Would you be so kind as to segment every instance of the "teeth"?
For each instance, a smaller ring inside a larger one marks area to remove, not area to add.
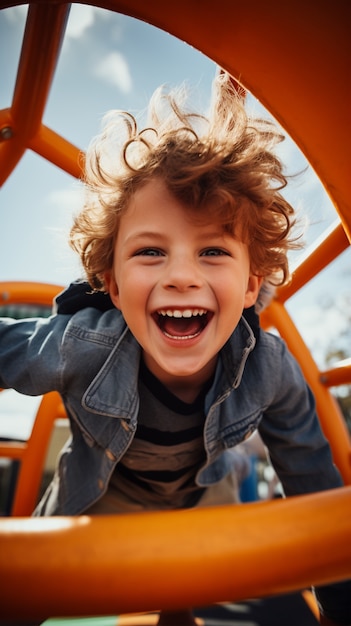
[[[164,309],[158,310],[158,314],[164,316],[172,317],[177,318],[189,318],[193,316],[201,316],[206,314],[208,312],[204,309],[201,309],[197,308],[195,309],[187,309],[183,310],[173,309],[175,310],[168,309]]]

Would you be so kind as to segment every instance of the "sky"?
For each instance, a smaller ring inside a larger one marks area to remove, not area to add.
[[[196,105],[203,111],[208,107],[212,82],[218,68],[213,62],[198,51],[161,30],[132,18],[90,6],[73,4],[71,10],[63,46],[43,120],[45,124],[84,150],[99,131],[103,114],[115,107],[136,113],[144,110],[153,91],[161,84],[176,86],[185,82],[197,91]],[[79,263],[66,242],[73,213],[79,209],[81,197],[78,181],[28,150],[0,192],[1,237],[0,256],[0,281],[15,280],[46,282],[65,285],[80,275]],[[348,280],[351,268],[351,255],[349,249],[315,280],[290,300],[287,307],[319,366],[325,367],[325,352],[340,345],[347,352],[350,346],[351,301]],[[289,187],[286,193],[288,199],[299,211],[307,226],[304,239],[307,247],[338,219],[334,208],[315,174],[293,142],[288,137],[279,150],[290,174],[304,171]],[[0,108],[8,107],[11,102],[26,15],[26,6],[0,10]],[[258,114],[269,115],[252,95],[248,93],[247,106]],[[299,262],[296,252],[291,259],[292,267]]]

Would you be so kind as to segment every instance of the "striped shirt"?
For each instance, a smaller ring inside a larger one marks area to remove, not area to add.
[[[203,400],[207,389],[191,404],[185,403],[173,394],[141,363],[139,378],[139,391],[140,403],[137,432],[129,448],[115,469],[109,484],[109,492],[111,497],[114,490],[139,503],[146,509],[163,509],[195,506],[204,491],[195,484],[195,476],[205,459],[203,436],[204,419]]]

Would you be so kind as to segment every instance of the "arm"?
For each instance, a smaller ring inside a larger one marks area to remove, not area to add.
[[[269,451],[272,462],[281,481],[286,495],[294,495],[332,489],[342,485],[342,479],[333,462],[330,447],[321,430],[315,407],[314,398],[301,373],[300,368],[282,343],[282,360],[279,364],[279,374],[277,378],[276,397],[264,416],[260,428],[261,436]],[[343,582],[317,587],[314,591],[319,605],[321,614],[320,623],[326,626],[351,625],[351,580]]]
[[[12,388],[23,394],[32,395],[40,395],[49,391],[61,389],[61,356],[60,347],[63,334],[68,318],[64,316],[41,319],[14,320],[7,318],[0,319],[0,388]]]
[[[268,375],[274,382],[274,396],[265,411],[259,429],[262,439],[268,450],[273,465],[282,483],[285,495],[289,496],[309,493],[336,488],[343,484],[340,474],[333,462],[330,446],[321,429],[315,406],[314,397],[303,376],[299,365],[287,349],[284,343],[279,340],[280,350],[267,359]]]

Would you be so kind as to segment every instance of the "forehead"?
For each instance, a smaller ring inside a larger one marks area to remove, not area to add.
[[[195,206],[181,198],[181,190],[178,196],[170,190],[165,181],[160,177],[156,177],[149,180],[133,192],[121,217],[120,226],[124,223],[124,226],[138,223],[150,223],[155,222],[161,224],[166,220],[171,220],[175,216],[179,217],[190,224],[194,224],[203,229],[215,230],[219,232],[229,232],[229,230],[224,224],[221,209],[218,210],[218,201],[204,203],[200,206]]]

